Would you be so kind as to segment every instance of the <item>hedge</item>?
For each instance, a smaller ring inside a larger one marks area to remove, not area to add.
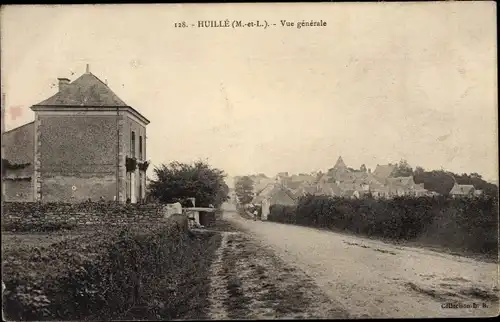
[[[27,247],[3,252],[3,280],[6,286],[4,297],[4,311],[8,320],[89,320],[172,319],[181,317],[192,309],[188,308],[203,292],[199,290],[206,282],[196,284],[195,279],[207,271],[206,263],[199,258],[207,257],[205,245],[187,230],[187,220],[181,216],[174,216],[168,225],[117,228],[105,227],[95,233],[72,239],[43,248]]]
[[[457,250],[494,256],[498,255],[498,198],[464,198],[455,199],[443,197],[400,197],[392,199],[349,199],[333,197],[308,195],[300,199],[297,206],[272,205],[267,220],[283,223],[293,224],[344,231],[356,234],[395,241],[416,241]]]

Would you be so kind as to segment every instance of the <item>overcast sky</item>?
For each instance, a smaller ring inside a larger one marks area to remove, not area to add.
[[[35,119],[29,107],[56,93],[57,77],[69,77],[72,81],[85,72],[86,63],[90,64],[91,72],[107,83],[119,97],[152,121],[147,130],[148,156],[154,164],[176,160],[186,162],[203,159],[233,175],[263,172],[271,176],[281,171],[308,172],[331,168],[340,154],[348,166],[358,168],[363,162],[371,169],[380,164],[407,159],[411,166],[420,165],[427,169],[446,169],[457,172],[479,172],[489,179],[498,178],[496,39],[496,9],[494,2],[442,2],[438,3],[384,3],[263,4],[225,5],[219,4],[165,5],[15,6],[3,7],[1,22],[2,92],[6,93],[7,118],[5,128],[10,129]],[[198,20],[264,19],[279,25],[281,20],[324,20],[328,26],[311,28],[227,29],[174,28],[173,24],[184,20],[196,24]],[[22,115],[9,115],[9,108],[22,107]]]

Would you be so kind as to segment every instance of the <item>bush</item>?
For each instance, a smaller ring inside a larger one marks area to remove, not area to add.
[[[75,224],[64,222],[59,222],[31,223],[19,222],[7,222],[2,225],[2,231],[21,232],[53,232],[63,230],[73,230],[78,226]]]
[[[201,274],[207,274],[206,250],[196,236],[188,234],[186,217],[174,216],[168,225],[158,226],[114,228],[106,227],[92,234],[58,243],[45,248],[17,248],[3,255],[3,277],[6,285],[4,311],[9,320],[53,320],[152,319],[170,319],[177,318],[190,310],[189,305],[203,293],[199,290],[200,285],[193,282]],[[206,261],[199,261],[204,256]]]
[[[348,199],[335,197],[307,195],[301,198],[297,206],[289,206],[275,205],[271,206],[268,220],[277,222],[295,224],[313,227],[333,229],[368,236],[395,241],[416,241],[461,251],[493,255],[498,254],[498,198],[484,198],[454,199],[442,197],[400,197],[392,199]]]

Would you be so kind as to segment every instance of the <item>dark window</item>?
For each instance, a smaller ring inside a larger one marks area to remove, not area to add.
[[[131,145],[130,149],[131,153],[131,156],[134,157],[136,156],[135,151],[136,153],[135,146],[135,133],[133,130],[131,133]]]
[[[142,136],[139,136],[139,158],[142,159],[143,159],[143,145]]]

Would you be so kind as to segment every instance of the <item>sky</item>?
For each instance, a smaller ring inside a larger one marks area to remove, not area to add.
[[[1,27],[1,47],[2,91],[6,96],[6,130],[34,120],[34,115],[29,107],[57,93],[57,77],[68,77],[72,81],[85,72],[86,65],[123,100],[152,121],[147,128],[147,150],[153,165],[175,161],[187,162],[205,160],[232,176],[259,173],[274,176],[277,172],[304,173],[331,168],[340,155],[347,165],[357,169],[362,163],[373,169],[378,165],[405,159],[414,167],[418,165],[430,170],[442,168],[459,173],[477,172],[490,180],[498,178],[498,136],[496,46],[496,8],[494,2],[431,2],[421,3],[211,4],[15,6],[2,6]],[[277,25],[269,28],[174,28],[174,23],[184,21],[195,24],[200,20],[264,20]],[[280,27],[282,20],[297,22],[311,19],[328,23],[322,27]]]

